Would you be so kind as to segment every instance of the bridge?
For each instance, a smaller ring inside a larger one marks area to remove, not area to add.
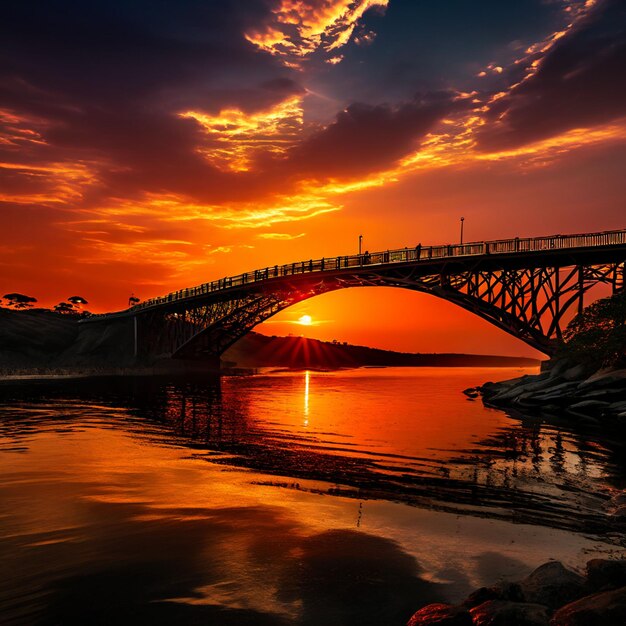
[[[626,280],[626,233],[626,229],[594,233],[475,242],[457,245],[418,246],[365,254],[320,258],[267,267],[235,276],[227,277],[146,300],[124,311],[91,316],[81,321],[82,325],[132,321],[134,357],[164,357],[213,360],[257,325],[286,308],[304,300],[339,289],[368,286],[397,287],[430,294],[449,301],[473,313],[548,355],[552,355],[562,338],[566,322],[585,306],[585,297],[594,286],[605,285],[606,295],[625,289]]]

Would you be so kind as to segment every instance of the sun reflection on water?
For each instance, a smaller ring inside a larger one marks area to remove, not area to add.
[[[309,400],[310,378],[310,370],[305,370],[305,376],[304,380],[305,384],[304,391],[304,426],[308,428],[309,422]]]

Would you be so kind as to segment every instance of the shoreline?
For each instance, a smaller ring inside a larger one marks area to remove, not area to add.
[[[480,397],[485,405],[493,408],[516,411],[522,414],[531,414],[570,420],[572,423],[590,426],[607,426],[618,429],[626,429],[626,369],[608,368],[589,373],[583,365],[570,363],[566,361],[551,363],[538,374],[531,374],[497,383],[487,382],[475,387],[464,390],[465,395],[473,399]]]
[[[201,366],[196,368],[173,368],[153,366],[137,367],[105,368],[46,368],[46,371],[36,371],[44,368],[21,368],[15,373],[7,373],[0,368],[0,382],[50,380],[66,380],[83,378],[165,376],[226,375],[258,374],[261,370],[265,373],[286,373],[310,371],[315,372],[338,372],[346,370],[358,370],[400,368],[404,369],[419,368],[453,369],[458,370],[466,368],[479,370],[484,369],[512,370],[527,369],[531,367],[522,364],[493,366],[479,365],[432,365],[363,365],[328,367],[310,366],[296,366],[292,367],[276,366],[225,366],[218,369],[214,368]]]

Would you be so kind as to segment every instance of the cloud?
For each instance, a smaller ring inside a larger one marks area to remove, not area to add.
[[[181,117],[194,119],[204,130],[206,141],[199,150],[214,167],[221,170],[239,172],[246,172],[253,168],[255,159],[262,155],[270,155],[279,156],[284,155],[287,149],[300,139],[303,127],[302,96],[294,95],[265,110],[249,114],[237,108],[222,109],[218,115],[210,115],[197,111],[188,111],[180,114]]]
[[[294,64],[300,59],[311,55],[316,52],[330,53],[344,46],[349,42],[356,27],[363,16],[370,9],[384,11],[388,4],[388,0],[282,0],[273,10],[268,20],[261,26],[256,26],[245,33],[246,38],[260,49],[283,59],[288,64]],[[366,37],[373,41],[374,33],[370,32]]]
[[[285,233],[268,232],[270,233],[260,233],[258,236],[259,238],[272,240],[287,241],[297,239],[305,236],[305,233],[301,233],[294,235]]]
[[[464,102],[448,92],[396,106],[354,103],[338,114],[333,123],[315,133],[292,150],[291,165],[300,173],[324,178],[347,177],[390,168],[396,161],[417,149],[420,140],[448,113],[465,106]]]
[[[1,54],[0,59],[0,162],[15,163],[17,153],[23,168],[10,172],[14,185],[36,178],[44,188],[44,170],[61,172],[80,167],[88,172],[81,180],[69,180],[65,174],[55,179],[63,185],[65,199],[93,203],[115,196],[136,197],[148,191],[195,194],[201,197],[241,196],[243,187],[212,165],[196,148],[204,142],[202,128],[193,120],[179,117],[178,112],[197,110],[214,114],[224,107],[238,107],[247,113],[267,109],[304,90],[272,56],[260,54],[241,36],[243,31],[268,15],[265,0],[203,5],[187,2],[165,2],[156,9],[152,3],[140,1],[122,6],[100,1],[85,3],[61,0],[53,2],[14,3],[4,11],[0,27]],[[51,195],[59,187],[49,176]]]
[[[479,134],[479,146],[485,150],[507,149],[555,136],[573,129],[595,127],[626,116],[626,4],[621,0],[604,0],[595,4],[548,46],[538,52],[531,48],[531,53],[526,60],[528,73],[526,78],[492,100],[485,117],[486,125]]]

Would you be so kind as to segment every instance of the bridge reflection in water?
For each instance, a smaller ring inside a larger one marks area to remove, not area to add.
[[[72,430],[72,414],[66,407],[99,405],[105,397],[109,415],[119,406],[130,416],[124,419],[124,429],[147,443],[156,437],[175,446],[183,445],[212,464],[250,469],[252,480],[270,485],[331,493],[353,498],[377,498],[455,512],[461,512],[588,533],[601,533],[612,529],[606,511],[611,475],[621,482],[625,469],[622,453],[601,442],[597,434],[576,432],[564,421],[531,418],[511,419],[501,412],[485,409],[480,402],[468,402],[459,390],[480,376],[509,377],[510,371],[427,368],[359,370],[332,373],[306,372],[179,381],[156,378],[75,380],[70,387],[63,383],[39,384],[36,389],[21,387],[17,397],[38,395],[54,406],[58,395],[66,418],[61,427]],[[15,419],[7,418],[0,427],[7,444],[23,449],[32,433],[45,426],[39,414],[18,413]]]
[[[111,324],[133,320],[135,356],[168,356],[182,358],[216,358],[254,327],[282,310],[306,299],[343,288],[366,286],[398,287],[431,294],[449,301],[477,315],[546,354],[554,353],[569,317],[585,306],[585,295],[595,286],[606,285],[612,293],[624,289],[626,273],[626,229],[599,233],[501,240],[460,245],[422,246],[349,256],[338,256],[269,267],[199,285],[147,300],[127,310],[88,318],[82,324]]]
[[[246,467],[262,473],[291,477],[270,479],[268,485],[327,490],[309,481],[334,484],[331,493],[357,498],[377,497],[449,511],[477,510],[484,516],[594,533],[605,532],[611,527],[603,506],[608,496],[590,485],[607,477],[608,450],[597,443],[593,434],[574,433],[564,422],[528,418],[516,419],[494,416],[495,422],[480,424],[470,416],[473,410],[485,418],[483,406],[466,403],[462,415],[456,405],[449,411],[438,408],[438,418],[430,415],[431,406],[423,406],[424,414],[411,421],[412,436],[402,427],[391,425],[388,414],[361,416],[353,394],[364,394],[371,384],[380,392],[381,383],[388,391],[377,406],[405,419],[412,401],[399,396],[413,374],[416,385],[424,385],[444,395],[464,374],[426,369],[418,374],[389,372],[328,374],[307,372],[249,378],[227,378],[211,387],[170,387],[165,394],[162,410],[155,418],[166,421],[190,446],[211,449],[209,461]],[[344,420],[337,418],[337,393],[350,393],[352,409]],[[285,408],[282,413],[265,414],[264,406],[276,406],[278,399]],[[379,420],[385,418],[385,433],[381,435]],[[445,423],[431,424],[429,419],[440,419]]]

